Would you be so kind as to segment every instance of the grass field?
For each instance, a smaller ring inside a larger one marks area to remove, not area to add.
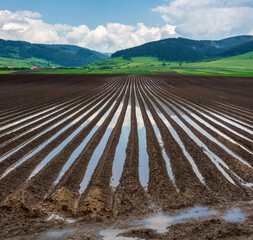
[[[136,70],[140,71],[142,73],[167,72],[174,71],[183,74],[205,75],[222,76],[253,76],[253,52],[233,57],[225,58],[207,62],[184,63],[172,62],[164,62],[154,57],[135,57],[127,60],[120,57],[108,59],[87,65],[87,67],[91,70],[90,72],[96,71],[98,73],[117,73],[117,72],[126,73]],[[181,68],[193,68],[195,69],[170,69],[173,68]],[[204,68],[211,68],[209,69],[202,69]]]
[[[14,71],[0,71],[0,74],[10,74],[16,72]]]
[[[46,69],[44,70],[33,72],[35,74],[154,74],[152,71],[143,69],[112,69],[108,70],[102,69],[92,69],[88,70],[84,69],[60,69],[54,70]]]
[[[45,69],[31,73],[42,74],[155,74],[155,72],[177,72],[183,74],[203,75],[220,76],[253,76],[253,51],[245,54],[227,58],[219,59],[211,61],[189,63],[167,62],[161,61],[157,58],[153,57],[136,57],[129,59],[123,59],[122,57],[112,58],[89,64],[83,68],[67,69],[59,69],[53,70],[49,69]],[[45,67],[46,64],[49,68],[54,65],[41,59],[30,58],[32,59],[22,60],[0,58],[0,65],[5,66],[29,67],[33,65],[41,67]],[[1,71],[2,74],[11,73],[10,71]]]
[[[213,61],[207,62],[203,62],[191,63],[185,64],[185,66],[192,67],[206,67],[219,68],[238,69],[248,69],[253,70],[253,52],[249,52],[249,53],[244,54],[232,57],[231,57],[220,59]]]
[[[0,66],[7,67],[7,66],[18,67],[22,67],[27,68],[35,66],[38,67],[50,67],[54,66],[56,67],[60,67],[60,65],[57,65],[43,59],[33,58],[29,58],[24,60],[16,59],[6,58],[0,57]]]

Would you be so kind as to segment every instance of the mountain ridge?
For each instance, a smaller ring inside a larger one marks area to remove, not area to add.
[[[239,55],[240,54],[248,52],[253,51],[252,44],[248,44],[253,40],[253,36],[247,35],[242,35],[219,40],[193,40],[185,38],[170,38],[157,41],[150,42],[139,46],[118,51],[111,55],[112,58],[117,57],[123,57],[124,59],[128,59],[132,57],[156,57],[160,60],[165,61],[175,61],[179,62],[184,61],[193,61],[191,62],[226,56],[233,56],[237,54],[236,49]],[[238,48],[241,49],[239,52]]]
[[[31,43],[23,41],[18,41],[6,40],[0,39],[0,57],[21,60],[32,58],[40,59],[45,60],[49,62],[48,64],[54,64],[59,66],[70,67],[76,67],[94,62],[99,60],[108,58],[108,56],[99,52],[85,48],[73,45],[49,44],[41,44]]]

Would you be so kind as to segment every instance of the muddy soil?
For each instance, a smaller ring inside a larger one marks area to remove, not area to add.
[[[122,223],[144,218],[153,213],[160,212],[169,214],[198,205],[223,210],[236,205],[240,207],[247,216],[245,222],[227,222],[218,216],[169,225],[166,233],[160,233],[153,229],[144,228],[138,229],[125,227],[122,236],[146,239],[247,239],[253,238],[252,220],[253,176],[253,78],[192,76],[171,74],[141,75],[34,75],[15,74],[0,76],[0,228],[0,239],[39,239],[39,233],[52,229],[78,228],[66,239],[99,239],[98,229],[121,225]],[[129,121],[130,133],[127,137],[126,154],[125,158],[116,161],[123,161],[123,167],[118,186],[112,189],[111,182],[115,160],[115,154],[122,132],[123,124],[127,109],[131,97]],[[144,141],[147,148],[140,151],[146,151],[148,158],[147,187],[142,186],[140,173],[143,160],[139,149]],[[170,178],[164,152],[170,161],[174,181]],[[53,214],[61,216],[59,220],[49,221],[45,220]],[[38,172],[34,171],[46,159],[50,159]],[[108,140],[98,149],[108,131]],[[92,224],[92,230],[81,229]],[[80,192],[84,180],[87,187]],[[140,129],[145,129],[145,136],[140,134]],[[76,223],[69,223],[64,220],[71,219]],[[137,115],[137,102],[141,115]],[[92,159],[96,165],[89,167]],[[98,160],[92,156],[99,153]],[[147,111],[153,116],[151,120]]]

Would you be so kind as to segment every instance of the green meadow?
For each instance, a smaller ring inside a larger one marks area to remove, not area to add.
[[[95,62],[87,65],[81,68],[61,69],[43,69],[30,73],[39,74],[154,74],[157,72],[176,72],[182,74],[207,75],[216,76],[253,76],[253,51],[245,54],[236,56],[208,61],[189,63],[184,62],[180,63],[176,62],[169,62],[161,61],[157,58],[153,57],[134,57],[129,59],[125,59],[121,57],[111,58]],[[49,64],[51,68],[50,63],[40,59],[34,59],[20,60],[0,58],[0,65],[5,66],[6,63],[20,67],[29,67],[31,63],[40,62],[41,66]],[[1,73],[12,73],[9,71],[1,71]],[[39,66],[37,63],[33,65]],[[183,69],[188,68],[190,69]]]

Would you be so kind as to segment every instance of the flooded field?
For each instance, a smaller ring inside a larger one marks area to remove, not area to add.
[[[253,196],[253,78],[204,77],[159,74],[154,75],[13,75],[0,77],[0,206],[0,238],[19,239],[20,235],[32,239],[60,239],[68,233],[74,237],[65,239],[82,239],[74,236],[77,231],[88,231],[92,239],[182,239],[182,235],[168,229],[186,224],[185,232],[206,222],[206,228],[224,226],[238,226],[238,238],[230,239],[246,239],[253,234],[252,226],[253,216],[252,204]],[[121,221],[130,223],[131,228],[117,226]],[[57,230],[45,231],[52,228]],[[43,235],[37,234],[46,231]],[[198,239],[193,233],[194,239]]]

